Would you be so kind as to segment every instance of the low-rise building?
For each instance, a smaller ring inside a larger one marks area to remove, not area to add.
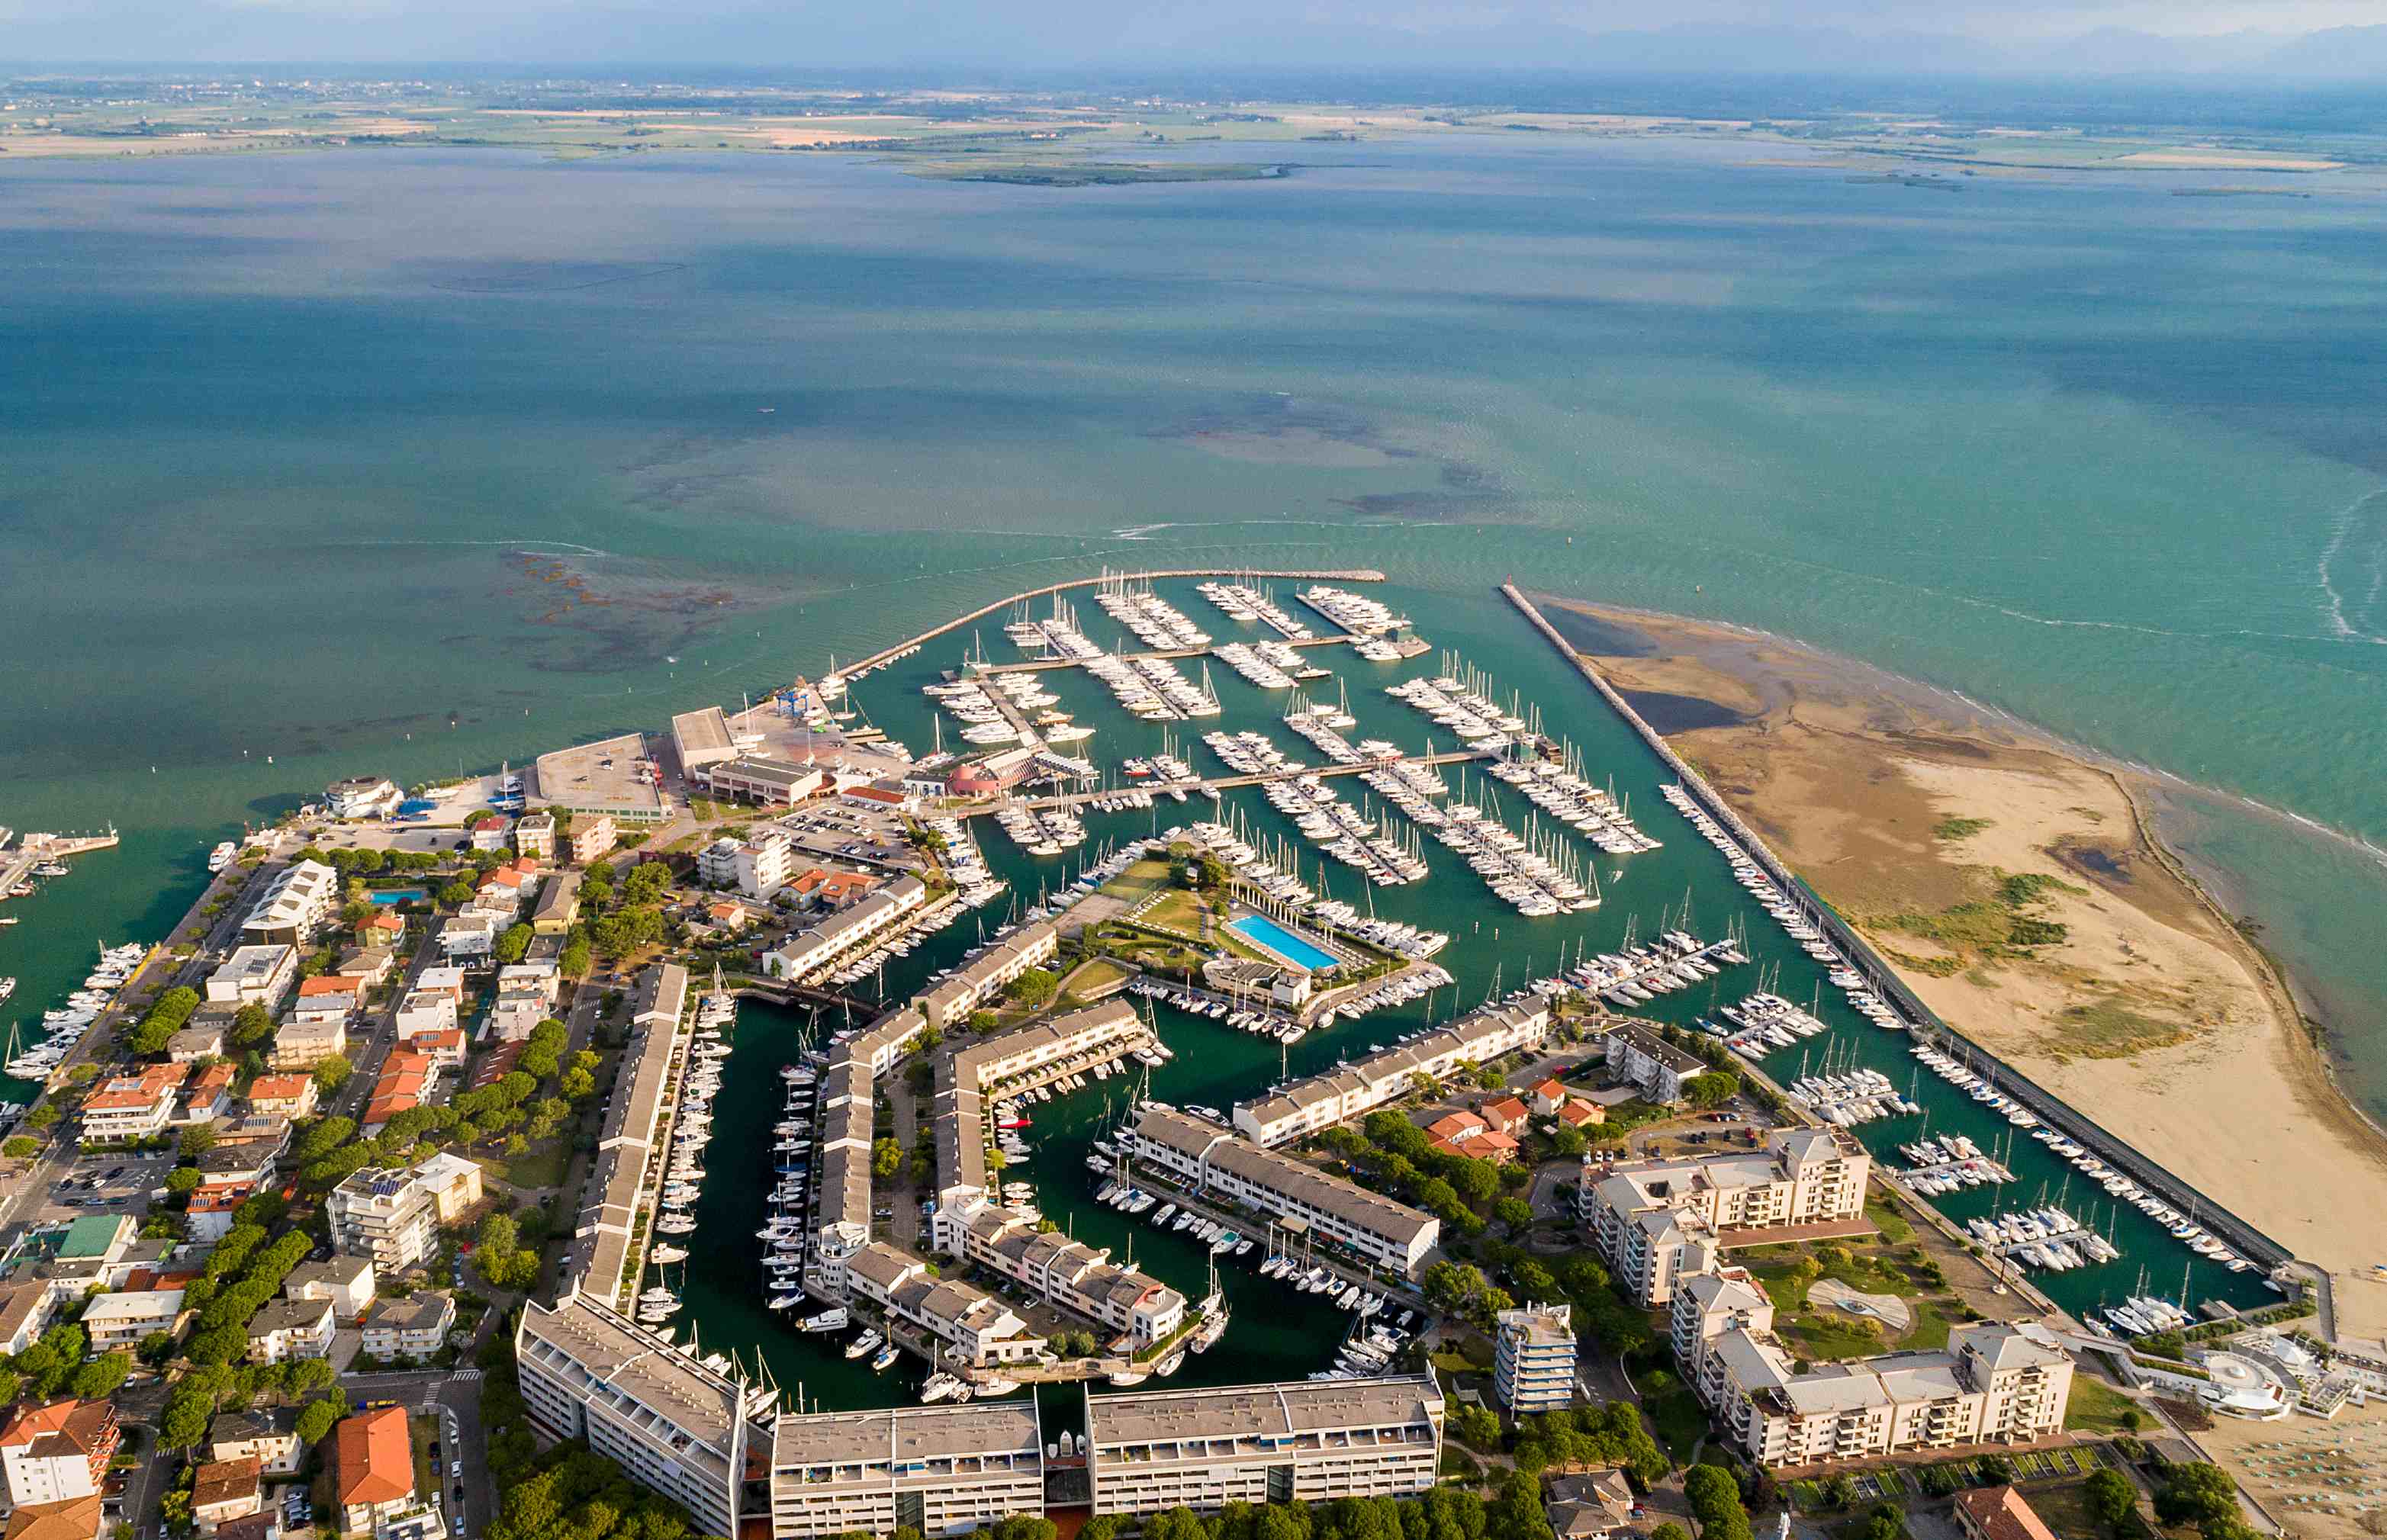
[[[14,1355],[21,1352],[38,1339],[53,1317],[59,1300],[48,1281],[36,1277],[0,1284],[0,1353]]]
[[[301,1073],[261,1075],[251,1082],[249,1103],[252,1112],[261,1115],[277,1115],[298,1120],[310,1116],[316,1106],[318,1089],[312,1075]]]
[[[277,1029],[268,1061],[276,1069],[308,1069],[328,1058],[345,1054],[347,1046],[346,1023],[337,1019],[310,1022],[287,1022]]]
[[[189,1027],[175,1032],[168,1039],[167,1054],[170,1063],[187,1064],[202,1059],[221,1057],[225,1048],[225,1031],[221,1026],[211,1023],[206,1026]]]
[[[583,866],[600,859],[615,848],[619,838],[616,825],[612,816],[602,814],[575,819],[568,836],[573,863]]]
[[[399,1113],[421,1105],[438,1067],[428,1055],[397,1050],[385,1055],[359,1119],[360,1128],[368,1138],[376,1135]]]
[[[369,985],[363,977],[335,972],[300,980],[291,1012],[292,1019],[348,1018],[361,1009]]]
[[[450,1151],[440,1151],[419,1164],[413,1170],[413,1179],[432,1198],[437,1221],[443,1225],[456,1222],[483,1199],[485,1175],[477,1162]]]
[[[1641,1505],[1621,1470],[1610,1470],[1555,1478],[1547,1484],[1545,1512],[1555,1540],[1618,1540],[1638,1532],[1632,1516]]]
[[[1012,936],[971,953],[952,973],[918,996],[917,1004],[929,1024],[947,1030],[1026,972],[1053,959],[1058,949],[1058,926],[1050,921],[1038,921],[1022,928]]]
[[[1271,1094],[1235,1105],[1232,1116],[1236,1128],[1257,1144],[1274,1148],[1361,1116],[1410,1093],[1422,1081],[1433,1081],[1465,1067],[1484,1065],[1511,1053],[1538,1047],[1547,1039],[1550,1019],[1547,1003],[1536,1000],[1489,1005],[1424,1036],[1289,1085]]]
[[[283,1283],[285,1295],[292,1300],[329,1302],[340,1320],[352,1323],[362,1318],[376,1297],[377,1270],[372,1258],[360,1256],[335,1256],[321,1261],[302,1262],[289,1273]]]
[[[1400,1497],[1422,1493],[1436,1484],[1445,1402],[1431,1374],[1344,1381],[1303,1382],[1127,1395],[1087,1395],[1084,1412],[1093,1514],[1152,1515],[1181,1505],[1199,1513],[1221,1512],[1230,1503],[1324,1502],[1342,1497]]]
[[[424,1032],[452,1030],[458,1027],[457,1001],[447,991],[413,991],[404,996],[395,1013],[394,1023],[395,1033],[401,1042]]]
[[[247,1329],[249,1361],[261,1364],[329,1356],[335,1330],[335,1310],[329,1300],[282,1299],[267,1301],[252,1317]]]
[[[582,871],[566,869],[550,875],[542,889],[531,918],[534,933],[539,936],[562,937],[568,934],[578,919],[580,908],[580,890],[585,878]]]
[[[367,776],[347,778],[334,783],[326,789],[326,803],[334,816],[345,819],[378,817],[395,810],[403,797],[401,789],[387,777]]]
[[[827,782],[820,770],[763,756],[747,756],[710,766],[704,774],[705,783],[715,797],[739,800],[775,807],[789,807],[819,792]]]
[[[213,1536],[221,1523],[258,1513],[262,1507],[259,1460],[245,1458],[204,1463],[196,1470],[191,1495],[191,1514],[198,1534]]]
[[[98,1082],[83,1102],[80,1113],[81,1137],[84,1143],[108,1143],[150,1138],[166,1130],[177,1109],[181,1088],[191,1067],[186,1064],[148,1065],[138,1075],[120,1076]]]
[[[849,1297],[875,1305],[886,1315],[921,1330],[944,1344],[962,1361],[978,1366],[1026,1361],[1042,1353],[1046,1344],[1016,1312],[984,1291],[962,1280],[943,1280],[932,1274],[923,1260],[883,1242],[867,1243],[844,1262],[843,1287]]]
[[[402,1510],[415,1500],[414,1469],[405,1408],[392,1406],[344,1419],[335,1429],[333,1464],[335,1500],[340,1511],[343,1530],[373,1532],[383,1520]]]
[[[134,1346],[152,1332],[175,1333],[182,1320],[183,1288],[120,1291],[95,1295],[81,1319],[92,1348],[101,1351]]]
[[[203,1185],[190,1193],[184,1216],[184,1233],[194,1243],[209,1243],[219,1241],[234,1228],[238,1208],[256,1190],[247,1183]]]
[[[296,1434],[296,1407],[272,1407],[220,1412],[209,1424],[207,1450],[213,1460],[250,1459],[258,1461],[262,1473],[268,1476],[297,1475],[303,1464],[307,1445]]]
[[[440,1351],[457,1317],[451,1295],[440,1291],[421,1291],[408,1296],[385,1300],[362,1325],[361,1343],[363,1352],[384,1359],[406,1357],[427,1358]]]
[[[1989,1488],[1978,1488],[1959,1492],[1954,1501],[1953,1514],[1960,1533],[1969,1540],[2056,1540],[2053,1534],[2015,1486],[2006,1484]]]
[[[1138,1157],[1191,1188],[1270,1216],[1303,1221],[1318,1235],[1338,1244],[1372,1265],[1406,1277],[1414,1276],[1439,1238],[1439,1221],[1432,1216],[1234,1135],[1219,1126],[1160,1106],[1150,1106],[1139,1117],[1132,1134]]]
[[[286,943],[240,945],[206,979],[203,992],[209,1002],[232,1004],[256,1004],[270,1012],[277,1010],[297,978],[297,956],[294,948]]]
[[[102,1499],[97,1494],[58,1502],[19,1506],[8,1515],[4,1540],[96,1540],[107,1524]]]
[[[771,1433],[771,1540],[818,1540],[852,1532],[887,1535],[906,1525],[923,1534],[945,1535],[985,1527],[1011,1514],[1041,1515],[1045,1502],[1038,1404],[1033,1400],[780,1417]]]
[[[1671,1105],[1685,1100],[1684,1083],[1710,1069],[1706,1062],[1663,1040],[1654,1029],[1636,1024],[1613,1028],[1606,1037],[1606,1063],[1612,1078],[1634,1084],[1647,1101]]]
[[[927,902],[928,890],[916,877],[903,876],[848,908],[827,915],[807,929],[790,936],[763,958],[766,976],[800,982],[896,928]]]
[[[451,965],[483,964],[494,956],[496,939],[509,921],[499,915],[477,910],[461,912],[442,922],[436,940],[442,957]]]
[[[244,940],[250,944],[300,946],[309,941],[335,913],[341,890],[339,875],[331,865],[302,859],[270,877],[240,927]]]

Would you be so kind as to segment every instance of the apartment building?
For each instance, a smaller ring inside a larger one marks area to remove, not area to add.
[[[263,1504],[260,1487],[261,1463],[252,1458],[202,1463],[193,1473],[191,1513],[197,1534],[212,1537],[221,1525],[259,1512]]]
[[[1188,1306],[1183,1294],[1140,1269],[1112,1265],[1108,1250],[1091,1247],[1056,1231],[1041,1231],[1035,1223],[1014,1210],[975,1195],[955,1206],[941,1205],[934,1219],[940,1246],[1018,1281],[1055,1306],[1099,1323],[1137,1349],[1164,1339],[1183,1323]]]
[[[535,935],[559,938],[567,936],[579,916],[580,894],[585,874],[575,869],[555,872],[547,878],[532,914],[531,922]]]
[[[456,1029],[458,1023],[457,1002],[447,992],[417,990],[409,992],[401,1000],[394,1017],[395,1035],[402,1043],[422,1033]]]
[[[971,953],[948,977],[920,996],[917,1004],[931,1025],[943,1030],[962,1019],[1024,973],[1052,959],[1058,947],[1058,928],[1052,921],[1030,924],[1009,938]]]
[[[1563,1302],[1552,1305],[1530,1304],[1523,1307],[1498,1312],[1496,1318],[1495,1390],[1500,1404],[1517,1416],[1572,1407],[1574,1398],[1577,1343],[1571,1322],[1572,1306]]]
[[[1294,1083],[1268,1096],[1236,1105],[1231,1117],[1237,1130],[1262,1147],[1277,1147],[1357,1117],[1408,1094],[1419,1077],[1436,1079],[1463,1066],[1484,1064],[1513,1052],[1538,1048],[1547,1039],[1550,1019],[1547,1003],[1538,1000],[1489,1005],[1423,1037]]]
[[[382,1521],[408,1508],[415,1499],[414,1468],[405,1408],[392,1405],[342,1420],[335,1429],[333,1452],[334,1491],[344,1531],[373,1533]]]
[[[618,829],[612,816],[602,814],[575,820],[567,838],[573,862],[584,866],[600,859],[614,849],[619,839]]]
[[[452,1296],[439,1291],[422,1291],[404,1298],[386,1301],[362,1324],[361,1351],[385,1360],[404,1357],[428,1358],[441,1350],[457,1318]]]
[[[309,1116],[315,1108],[318,1092],[313,1076],[298,1073],[259,1076],[251,1084],[249,1103],[252,1111],[261,1115],[277,1115],[297,1119]]]
[[[109,1401],[69,1399],[18,1407],[0,1428],[0,1472],[5,1472],[7,1494],[13,1507],[62,1502],[98,1495],[120,1440],[117,1408]]]
[[[1703,1060],[1670,1043],[1651,1029],[1631,1024],[1610,1031],[1605,1043],[1606,1062],[1612,1078],[1634,1084],[1648,1101],[1669,1105],[1684,1100],[1684,1083],[1711,1067]]]
[[[376,1297],[377,1274],[372,1259],[361,1256],[335,1256],[327,1259],[301,1263],[284,1279],[284,1296],[298,1301],[323,1301],[331,1303],[339,1320],[352,1322],[361,1318]]]
[[[172,1120],[180,1091],[190,1066],[170,1064],[146,1066],[138,1075],[118,1076],[100,1082],[86,1097],[80,1111],[81,1139],[84,1143],[105,1143],[149,1138],[164,1131]]]
[[[886,1535],[904,1527],[930,1536],[978,1529],[1012,1514],[1041,1515],[1045,1503],[1038,1403],[1029,1401],[913,1407],[780,1418],[772,1433],[770,1483],[772,1540],[808,1540],[854,1532]]]
[[[872,1241],[843,1261],[842,1288],[850,1298],[870,1302],[892,1319],[904,1321],[944,1342],[962,1361],[979,1366],[1030,1360],[1042,1351],[1046,1343],[1004,1303],[964,1281],[938,1279],[919,1257],[885,1243]]]
[[[1680,1279],[1716,1269],[1730,1231],[1850,1219],[1862,1216],[1871,1158],[1852,1136],[1839,1129],[1788,1129],[1771,1133],[1764,1152],[1643,1163],[1602,1169],[1587,1164],[1576,1198],[1579,1215],[1611,1270],[1642,1304],[1654,1307],[1669,1303]]]
[[[440,1151],[419,1164],[412,1171],[413,1180],[432,1199],[436,1219],[440,1224],[453,1223],[481,1201],[484,1190],[483,1171],[476,1162],[450,1151]]]
[[[433,1193],[406,1171],[367,1167],[353,1173],[331,1192],[326,1202],[335,1249],[342,1254],[370,1258],[381,1273],[402,1271],[436,1254],[437,1213]]]
[[[771,827],[743,841],[726,838],[717,840],[699,853],[699,877],[710,888],[734,888],[748,898],[767,901],[789,882],[796,866],[796,847],[787,831]]]
[[[275,1013],[297,979],[297,955],[294,948],[285,943],[243,945],[234,949],[205,981],[204,993],[209,1003],[236,1005],[253,1004]]]
[[[335,816],[345,819],[376,817],[395,809],[404,796],[399,788],[386,777],[367,776],[347,778],[332,784],[326,790],[326,802]]]
[[[620,1463],[632,1479],[686,1507],[703,1534],[739,1536],[751,1430],[743,1387],[627,1319],[575,1293],[551,1307],[526,1302],[515,1332],[520,1386],[532,1421],[550,1439],[584,1438],[592,1450]]]
[[[240,931],[248,944],[303,946],[329,921],[337,908],[342,886],[337,873],[328,865],[303,859],[275,874],[267,883],[243,920]]]
[[[219,1412],[208,1427],[207,1452],[213,1460],[257,1459],[263,1473],[270,1476],[296,1475],[303,1465],[307,1446],[296,1434],[297,1407],[276,1407]]]
[[[292,1359],[328,1357],[335,1331],[335,1307],[329,1300],[300,1300],[285,1298],[266,1302],[252,1318],[247,1328],[247,1357],[252,1363],[272,1364]]]
[[[1199,1513],[1218,1512],[1232,1502],[1321,1502],[1340,1497],[1408,1496],[1434,1485],[1441,1449],[1445,1403],[1431,1374],[1348,1381],[1304,1382],[1130,1395],[1086,1395],[1084,1410],[1093,1513],[1140,1516],[1182,1505]]]
[[[1775,1468],[1817,1466],[1915,1449],[1945,1449],[1966,1445],[2028,1442],[2060,1433],[2071,1382],[2073,1362],[2051,1339],[2002,1322],[1951,1327],[1945,1350],[1897,1353],[1805,1367],[1774,1336],[1772,1302],[1746,1270],[1737,1268],[1690,1280],[1674,1297],[1670,1319],[1672,1344],[1687,1380],[1726,1434],[1750,1458]]]
[[[182,1288],[127,1290],[99,1294],[92,1298],[80,1321],[95,1352],[133,1347],[153,1332],[172,1334],[182,1319],[184,1292]]]
[[[1263,1214],[1304,1221],[1315,1234],[1341,1245],[1373,1266],[1412,1278],[1439,1238],[1438,1218],[1234,1135],[1219,1126],[1156,1105],[1146,1107],[1133,1129],[1135,1157],[1192,1190],[1229,1200]]]
[[[544,862],[553,859],[556,848],[556,829],[554,816],[547,812],[527,813],[516,821],[512,830],[513,841],[517,856],[523,860]]]
[[[826,915],[809,928],[791,936],[763,957],[766,976],[799,982],[895,928],[927,902],[927,890],[916,877],[906,875],[846,908]]]
[[[308,1069],[323,1060],[345,1052],[347,1043],[345,1020],[329,1018],[308,1022],[290,1022],[281,1025],[274,1037],[269,1062],[275,1069]]]

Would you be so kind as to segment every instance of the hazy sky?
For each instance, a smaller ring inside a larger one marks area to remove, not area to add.
[[[987,0],[0,0],[0,58],[183,59],[688,60],[796,65],[918,60],[1271,57],[1306,64],[1334,57],[1334,39],[1356,29],[1425,34],[1486,28],[1565,28],[1587,34],[1693,25],[1844,28],[1863,32],[1959,33],[2008,44],[2113,26],[2179,35],[2211,35],[2248,30],[2284,34],[2387,19],[2382,0],[1042,0],[998,5]]]

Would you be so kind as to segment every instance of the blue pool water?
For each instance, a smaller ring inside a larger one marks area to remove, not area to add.
[[[1286,960],[1314,971],[1330,969],[1338,966],[1338,960],[1265,916],[1248,915],[1230,923],[1231,927],[1247,940]]]
[[[428,895],[428,890],[423,888],[376,890],[368,895],[373,903],[384,905],[395,905],[402,903],[418,902],[424,900]]]

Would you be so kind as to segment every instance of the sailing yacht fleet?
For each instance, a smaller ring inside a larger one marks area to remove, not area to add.
[[[11,1028],[10,1056],[4,1065],[7,1076],[39,1081],[57,1069],[137,971],[149,949],[139,942],[111,947],[100,942],[98,965],[63,1005],[44,1010],[42,1021],[44,1039],[29,1048],[18,1047],[17,1029]],[[15,978],[0,979],[0,1000],[15,992]]]
[[[657,1237],[685,1237],[696,1230],[694,1211],[705,1180],[704,1152],[712,1138],[713,1103],[721,1089],[736,1018],[736,996],[724,986],[717,967],[713,989],[700,999],[675,1098],[654,1225]],[[663,1278],[670,1265],[680,1264],[684,1274],[688,1247],[676,1240],[659,1240],[647,1259],[659,1269],[656,1283],[639,1293],[634,1307],[640,1322],[660,1327],[681,1310],[684,1302]]]

